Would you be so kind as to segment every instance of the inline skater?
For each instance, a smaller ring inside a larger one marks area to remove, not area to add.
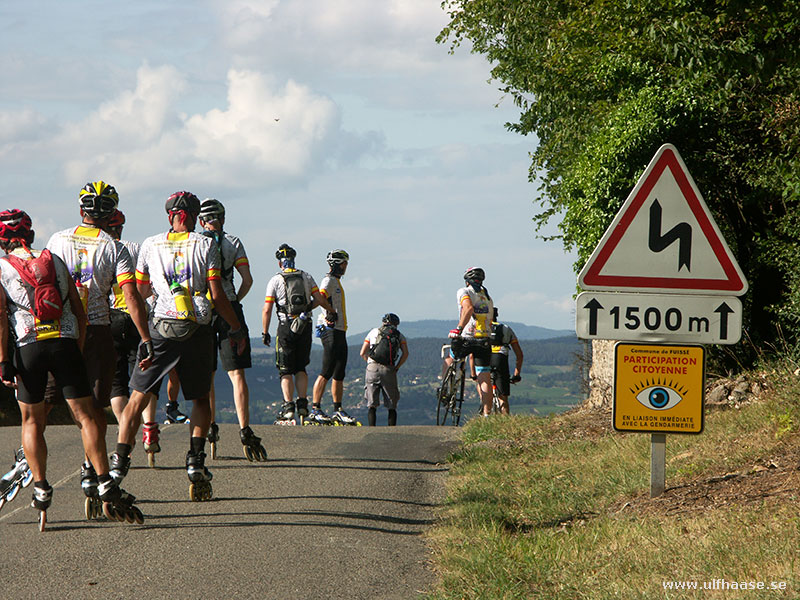
[[[350,257],[346,251],[339,249],[331,251],[326,258],[330,269],[328,274],[324,277],[318,290],[331,305],[336,316],[336,322],[327,321],[327,315],[320,314],[316,328],[317,335],[321,340],[323,348],[322,369],[312,389],[313,397],[312,410],[308,418],[324,424],[331,422],[346,425],[358,425],[359,423],[342,409],[343,385],[347,361],[348,348],[346,336],[347,324],[345,294],[340,278],[346,273]],[[334,412],[330,417],[322,410],[321,403],[327,384],[332,378],[331,391]]]
[[[268,455],[261,443],[261,439],[254,434],[249,424],[249,390],[244,371],[252,367],[249,335],[242,308],[241,301],[249,291],[253,282],[248,259],[244,247],[239,238],[224,231],[225,209],[220,201],[208,197],[202,202],[199,217],[200,223],[204,230],[203,234],[212,239],[218,248],[221,258],[221,281],[222,287],[245,333],[245,347],[241,354],[235,353],[227,337],[231,327],[226,321],[215,315],[213,321],[219,358],[232,383],[234,402],[240,427],[240,438],[245,456],[249,461],[265,461]],[[212,459],[219,438],[218,427],[214,420],[215,416],[215,393],[212,374],[212,381],[210,395],[210,408],[212,420],[207,440],[212,444]],[[234,284],[234,272],[239,272],[241,280],[238,291]],[[214,372],[216,370],[217,363],[215,350]]]
[[[115,188],[104,181],[88,182],[79,192],[79,204],[82,221],[80,226],[60,231],[52,235],[46,246],[48,250],[62,259],[71,273],[88,318],[85,341],[82,350],[94,398],[93,408],[95,419],[101,427],[101,434],[105,440],[107,424],[104,409],[111,405],[112,385],[116,369],[116,354],[112,332],[109,297],[115,282],[120,288],[133,323],[142,340],[150,341],[145,305],[135,286],[134,266],[127,248],[104,231],[118,207],[119,197]],[[81,485],[87,497],[96,498],[96,483],[95,470],[88,458],[82,465]],[[51,387],[47,400],[61,400],[57,389]]]
[[[400,322],[399,317],[393,313],[386,313],[382,319],[382,327],[370,330],[361,348],[360,355],[367,363],[365,378],[365,398],[368,403],[368,422],[370,426],[376,426],[376,409],[380,405],[381,395],[388,412],[388,426],[395,426],[397,422],[397,407],[400,394],[397,382],[397,371],[408,358],[409,354],[406,339],[397,328]]]
[[[211,418],[209,402],[213,357],[212,302],[221,317],[232,326],[228,337],[240,353],[244,349],[245,333],[221,286],[219,252],[211,239],[194,232],[201,202],[191,192],[181,191],[170,195],[165,206],[171,228],[168,232],[149,237],[142,244],[136,272],[137,284],[141,294],[147,296],[152,293],[156,298],[150,321],[151,342],[139,344],[138,357],[152,355],[152,366],[146,370],[141,361],[130,379],[131,395],[120,422],[117,449],[112,456],[115,464],[115,478],[124,478],[130,464],[130,454],[141,419],[141,413],[148,401],[148,394],[157,392],[162,380],[175,367],[185,399],[193,401],[190,428],[190,447],[186,457],[187,472],[190,482],[190,495],[193,501],[211,499],[211,473],[205,466],[205,445]]]
[[[521,371],[524,355],[518,340],[512,328],[505,324],[499,322],[498,318],[499,312],[495,306],[493,316],[491,342],[491,371],[494,375],[494,385],[497,387],[501,414],[510,414],[509,398],[510,394],[510,384],[521,381]],[[515,356],[515,367],[513,376],[511,376],[509,366],[509,349],[513,349]]]
[[[307,397],[308,377],[305,369],[310,359],[312,336],[311,318],[313,307],[322,306],[330,323],[336,323],[336,316],[328,301],[323,297],[311,275],[295,267],[296,251],[287,244],[282,244],[275,253],[280,270],[268,282],[262,316],[262,341],[268,347],[271,342],[269,327],[274,306],[278,317],[276,352],[276,365],[279,371],[284,403],[278,415],[278,422],[292,422],[296,414],[303,419],[309,415]],[[294,397],[295,389],[298,396],[295,404]]]
[[[55,253],[30,249],[34,236],[30,217],[20,209],[0,212],[0,248],[8,254],[0,260],[0,376],[4,385],[16,389],[22,420],[22,443],[26,459],[33,475],[34,487],[32,506],[40,511],[40,528],[44,528],[45,512],[51,503],[53,490],[46,478],[47,445],[44,438],[48,409],[44,401],[48,374],[52,374],[56,386],[65,398],[80,430],[85,453],[96,471],[98,495],[108,519],[143,522],[143,515],[133,504],[135,498],[120,489],[110,476],[103,429],[96,419],[97,410],[93,409],[92,390],[80,346],[85,343],[87,321],[82,302],[67,265]],[[9,352],[10,329],[13,334],[13,359]]]
[[[481,404],[481,414],[485,416],[489,415],[492,407],[491,368],[491,350],[490,346],[491,328],[491,321],[493,314],[493,303],[488,291],[483,285],[485,273],[482,268],[472,267],[464,273],[465,286],[459,289],[457,293],[459,308],[459,320],[455,329],[450,330],[449,335],[451,339],[451,361],[456,355],[463,356],[472,355]]]

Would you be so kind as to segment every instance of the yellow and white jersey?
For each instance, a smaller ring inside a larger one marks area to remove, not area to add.
[[[478,339],[488,339],[491,335],[491,326],[493,314],[493,302],[486,292],[485,288],[481,287],[480,292],[475,292],[471,286],[467,286],[458,290],[457,294],[459,311],[466,300],[471,301],[474,311],[472,317],[462,332],[463,337]]]
[[[200,324],[207,324],[211,322],[213,304],[207,295],[209,291],[208,281],[221,278],[221,260],[216,244],[212,239],[194,232],[177,233],[168,232],[149,237],[142,243],[136,269],[136,283],[151,283],[156,298],[153,313],[154,317],[161,318],[196,321]]]
[[[109,298],[111,304],[111,308],[124,311],[125,312],[129,312],[126,303],[124,295],[120,286],[115,281],[114,283]],[[131,257],[132,263],[135,267],[137,263],[140,250],[140,243],[124,240],[118,240],[117,242],[122,244],[128,251]]]
[[[54,233],[47,244],[47,248],[63,260],[75,282],[87,313],[89,324],[105,325],[110,323],[110,312],[109,297],[114,282],[121,286],[134,283],[134,265],[127,249],[102,230],[92,226],[84,225]]]
[[[38,320],[32,312],[32,302],[34,295],[34,288],[23,280],[15,268],[5,260],[0,260],[0,284],[5,292],[10,328],[16,339],[17,346],[22,346],[38,341],[59,338],[78,338],[77,320],[71,310],[68,294],[68,286],[72,284],[68,268],[58,256],[53,254],[57,286],[63,300],[63,311],[60,319],[45,321]],[[30,257],[25,250],[17,249],[11,253],[24,259]],[[38,256],[40,251],[33,251],[34,256]]]
[[[320,283],[319,290],[328,301],[337,314],[337,320],[334,326],[334,330],[347,331],[347,326],[346,307],[345,294],[339,278],[327,274]],[[326,325],[324,311],[319,314],[317,321],[319,325]]]

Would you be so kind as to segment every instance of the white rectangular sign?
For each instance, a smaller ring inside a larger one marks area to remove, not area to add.
[[[641,341],[661,343],[734,344],[740,340],[742,325],[742,305],[737,297],[692,295],[600,292],[583,292],[576,299],[576,332],[579,339],[604,339],[626,341]]]

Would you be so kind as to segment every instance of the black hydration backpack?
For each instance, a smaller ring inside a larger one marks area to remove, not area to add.
[[[299,270],[287,273],[281,273],[286,286],[287,298],[287,306],[279,307],[291,316],[296,316],[306,311],[310,303],[306,290],[303,272]]]
[[[376,362],[388,366],[393,366],[398,356],[400,347],[400,333],[393,325],[383,325],[379,330],[376,342],[369,352],[369,357]]]

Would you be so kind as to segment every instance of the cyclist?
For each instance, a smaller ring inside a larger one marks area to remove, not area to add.
[[[471,355],[476,373],[481,406],[481,411],[484,416],[490,414],[492,405],[492,395],[490,371],[491,351],[489,344],[491,333],[491,318],[493,314],[493,303],[488,291],[483,285],[485,273],[482,268],[472,267],[464,273],[465,286],[459,289],[457,293],[459,308],[459,320],[457,326],[448,333],[451,340],[451,357]]]
[[[80,346],[84,343],[87,320],[80,297],[67,266],[58,256],[47,251],[40,252],[29,248],[35,238],[30,217],[20,209],[0,212],[0,248],[9,255],[0,261],[0,371],[5,386],[16,388],[22,420],[22,445],[34,479],[33,507],[45,511],[51,502],[53,491],[46,478],[47,447],[44,437],[48,410],[44,400],[48,374],[52,374],[55,384],[66,399],[81,433],[85,454],[94,466],[99,483],[98,492],[103,501],[116,503],[131,497],[121,490],[110,477],[105,438],[93,407],[92,390]],[[12,260],[27,263],[36,260],[38,269],[52,272],[56,306],[61,305],[49,319],[45,317],[36,300],[41,285],[35,287],[24,278]],[[8,348],[13,347],[13,363]]]
[[[337,319],[332,307],[319,290],[311,274],[295,268],[296,250],[287,244],[282,244],[275,253],[280,270],[267,284],[265,302],[262,312],[262,341],[268,347],[271,342],[269,327],[274,306],[278,317],[277,338],[275,355],[284,401],[278,416],[279,421],[289,421],[294,418],[295,412],[303,418],[309,415],[307,397],[308,377],[305,369],[310,360],[312,339],[311,312],[316,306],[322,306],[329,322],[335,323]],[[295,390],[297,394],[297,402],[293,402]]]
[[[116,354],[111,326],[109,297],[114,283],[119,286],[132,320],[142,340],[150,342],[145,305],[135,285],[134,266],[128,249],[105,231],[118,206],[119,196],[114,187],[102,181],[88,182],[79,192],[79,201],[82,223],[77,227],[60,231],[52,235],[46,248],[61,258],[70,270],[87,314],[88,322],[86,337],[82,350],[93,391],[95,419],[101,427],[101,435],[105,438],[107,424],[104,408],[111,405],[112,386],[116,370]],[[82,467],[82,486],[87,494],[91,495],[96,485],[92,465],[85,461]],[[47,398],[61,400],[57,389],[52,387]]]
[[[395,426],[397,422],[397,407],[400,394],[397,383],[397,371],[408,358],[409,354],[406,339],[397,329],[400,321],[395,313],[387,313],[382,320],[382,327],[373,329],[368,333],[359,354],[367,363],[365,378],[365,398],[368,403],[368,422],[370,426],[376,426],[376,410],[383,396],[384,404],[388,410],[388,426]]]
[[[521,378],[521,369],[524,357],[522,349],[514,332],[508,325],[498,322],[498,309],[494,307],[494,316],[492,324],[491,347],[492,351],[491,360],[491,368],[494,379],[494,384],[497,388],[500,404],[500,414],[510,414],[509,398],[510,392],[510,384],[519,382]],[[509,362],[509,348],[513,349],[515,356],[515,367],[513,376],[510,375]]]
[[[162,380],[175,367],[185,399],[193,401],[190,428],[190,448],[186,457],[187,473],[192,483],[209,483],[212,475],[205,466],[205,444],[211,420],[209,398],[213,360],[212,302],[221,317],[231,325],[229,338],[241,352],[244,348],[246,335],[222,288],[220,280],[220,257],[216,246],[211,239],[194,232],[201,202],[191,192],[179,191],[169,197],[165,206],[171,228],[168,232],[149,237],[142,244],[136,272],[137,285],[144,296],[154,294],[156,298],[150,321],[152,340],[149,345],[143,340],[137,356],[152,355],[152,367],[146,370],[136,367],[130,379],[131,395],[120,422],[117,449],[112,456],[114,476],[120,478],[125,475],[130,464],[130,454],[140,421],[140,414],[147,403],[149,394],[157,392]]]
[[[346,272],[349,262],[349,256],[346,251],[339,249],[331,251],[325,259],[330,267],[329,273],[323,278],[319,288],[320,292],[330,303],[336,316],[336,322],[328,322],[326,314],[320,314],[316,330],[323,347],[322,369],[313,387],[313,406],[309,418],[325,423],[333,420],[345,425],[356,425],[356,420],[347,414],[342,408],[343,386],[347,361],[348,349],[346,336],[347,324],[345,294],[340,279]],[[329,379],[333,379],[331,386],[334,412],[332,417],[328,417],[321,408],[321,402]]]

